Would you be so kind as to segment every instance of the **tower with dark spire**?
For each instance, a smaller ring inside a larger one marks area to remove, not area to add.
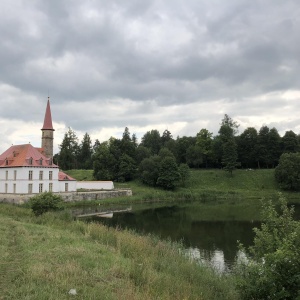
[[[43,148],[44,154],[45,156],[49,158],[53,158],[53,141],[54,131],[52,123],[52,119],[50,105],[50,100],[48,96],[48,98],[47,105],[45,114],[43,128],[41,129],[42,131],[42,140],[41,147]]]

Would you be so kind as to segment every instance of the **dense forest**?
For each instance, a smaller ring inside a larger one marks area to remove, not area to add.
[[[54,161],[62,170],[77,169],[93,169],[95,178],[101,180],[129,181],[137,175],[147,184],[164,186],[163,178],[171,175],[175,181],[181,178],[184,182],[186,168],[223,168],[231,173],[236,168],[273,168],[277,166],[280,156],[284,153],[299,152],[300,137],[292,131],[288,131],[281,137],[276,128],[270,128],[264,125],[258,131],[253,127],[249,127],[239,134],[238,130],[239,124],[231,118],[226,113],[220,124],[220,128],[216,137],[206,129],[201,129],[196,136],[186,136],[174,138],[169,130],[165,130],[161,135],[159,131],[154,129],[145,133],[139,144],[135,134],[131,134],[126,126],[121,139],[112,137],[107,141],[101,142],[97,140],[93,143],[87,132],[80,143],[74,131],[70,127],[65,134],[61,144],[59,153],[54,156]],[[158,174],[159,170],[168,172],[163,176]]]

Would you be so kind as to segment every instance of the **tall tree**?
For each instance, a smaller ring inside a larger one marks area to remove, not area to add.
[[[276,128],[271,128],[273,129],[270,129],[268,137],[268,153],[269,151],[268,160],[268,165],[270,165],[274,168],[278,163],[281,153],[281,138]]]
[[[78,168],[77,158],[79,146],[78,145],[78,139],[75,132],[69,127],[67,132],[65,134],[62,143],[59,145],[60,151],[58,155],[58,163],[61,169],[65,170],[76,169]]]
[[[213,150],[212,149],[212,141],[213,143],[212,137],[212,133],[210,132],[206,129],[201,129],[199,133],[197,133],[196,141],[196,145],[198,146],[202,153],[203,158],[206,168],[208,167],[208,162],[212,157]]]
[[[290,131],[286,131],[283,137],[282,138],[282,149],[283,153],[294,153],[299,151],[300,150],[299,145],[299,141],[296,134],[291,130]]]
[[[228,171],[232,175],[233,170],[239,165],[237,162],[238,157],[236,141],[234,135],[238,132],[238,128],[239,126],[236,121],[233,121],[226,113],[221,123],[221,126],[219,130],[219,136],[222,147],[222,165],[224,166],[224,170]]]
[[[170,131],[166,129],[163,133],[161,137],[161,142],[162,146],[166,146],[164,145],[169,141],[173,139],[172,135]]]
[[[152,131],[148,131],[142,138],[141,145],[150,149],[152,154],[158,154],[161,147],[161,138],[160,134],[158,130],[150,130]]]
[[[79,144],[78,159],[78,167],[81,169],[91,169],[92,167],[92,157],[93,151],[92,142],[90,137],[88,133],[84,133],[86,134],[84,135],[80,145]]]
[[[110,146],[108,142],[103,142],[98,146],[93,158],[94,163],[93,164],[93,170],[94,178],[98,180],[113,180],[117,178],[116,170],[115,165],[116,167],[117,162],[114,156],[110,151]]]
[[[134,159],[135,159],[136,153],[136,148],[137,144],[136,143],[136,139],[134,142],[130,136],[130,133],[128,127],[125,127],[125,129],[121,140],[120,147],[122,154],[125,154],[129,156]]]
[[[270,160],[269,157],[268,146],[269,132],[270,130],[268,126],[262,126],[259,131],[258,136],[258,168],[262,167],[263,166],[267,167]]]
[[[248,127],[239,137],[237,141],[239,161],[241,162],[242,166],[249,168],[254,167],[256,166],[257,158],[258,135],[257,131],[254,127]]]

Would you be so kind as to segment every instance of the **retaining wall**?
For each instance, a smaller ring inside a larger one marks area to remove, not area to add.
[[[66,202],[77,201],[82,201],[86,200],[87,201],[104,199],[125,196],[132,196],[132,191],[129,189],[119,189],[121,190],[100,191],[78,192],[68,192],[54,193],[60,195]],[[0,194],[0,203],[7,203],[22,204],[28,201],[29,199],[38,194]]]

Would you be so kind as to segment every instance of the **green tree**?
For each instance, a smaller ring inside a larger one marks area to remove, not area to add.
[[[258,136],[257,130],[253,127],[248,127],[239,137],[237,141],[238,151],[237,149],[239,160],[243,166],[247,168],[256,167],[257,159]]]
[[[170,131],[166,129],[163,133],[161,137],[161,145],[164,146],[165,146],[165,144],[169,141],[173,139],[172,135]]]
[[[300,295],[300,222],[293,220],[294,209],[287,206],[286,200],[280,193],[279,198],[279,212],[277,212],[276,206],[270,201],[263,203],[263,215],[264,221],[260,229],[254,228],[255,233],[254,244],[249,250],[251,255],[246,262],[243,262],[237,269],[240,280],[238,282],[238,287],[241,293],[242,299],[279,299],[299,299]]]
[[[237,161],[238,157],[236,140],[235,139],[234,135],[238,132],[238,128],[239,126],[236,121],[233,121],[226,113],[221,123],[221,126],[219,130],[219,137],[222,149],[222,159],[221,161],[224,168],[224,170],[228,171],[231,175],[232,177],[232,173],[239,164]]]
[[[287,190],[292,190],[299,191],[300,189],[300,153],[283,153],[280,158],[278,166],[275,169],[275,178],[281,188]]]
[[[190,167],[199,168],[200,166],[203,162],[203,158],[201,149],[199,146],[193,145],[188,148],[186,152],[186,162]]]
[[[259,131],[258,136],[258,160],[258,168],[262,167],[263,166],[267,167],[268,166],[268,162],[270,161],[268,149],[269,139],[269,132],[270,130],[268,126],[262,126]]]
[[[143,160],[143,159],[148,158],[151,156],[151,150],[148,148],[141,145],[140,144],[137,148],[136,153],[136,162],[138,166]]]
[[[120,182],[129,181],[133,179],[135,175],[136,171],[136,166],[135,162],[133,158],[126,154],[123,154],[120,159],[119,167],[118,180]]]
[[[90,137],[88,133],[84,133],[86,134],[84,135],[78,150],[78,165],[79,169],[92,169],[92,157],[93,153],[92,142]]]
[[[299,141],[296,134],[293,131],[289,130],[291,131],[286,131],[284,136],[282,138],[282,149],[283,153],[287,153],[291,152],[294,153],[299,151]]]
[[[150,130],[152,131],[148,131],[142,138],[141,145],[150,149],[152,154],[152,155],[157,154],[158,154],[161,147],[161,138],[160,134],[158,130]]]
[[[212,157],[213,150],[212,148],[212,144],[213,140],[212,137],[212,133],[210,132],[206,129],[201,129],[199,133],[197,133],[196,142],[196,147],[197,145],[200,149],[201,150],[204,161],[206,168],[208,167],[208,162]]]
[[[278,164],[279,158],[281,154],[281,138],[276,128],[271,128],[268,135],[268,165],[271,165],[272,169],[273,168]]]
[[[128,127],[125,127],[125,128],[120,144],[120,149],[122,153],[122,154],[126,154],[132,158],[135,159],[136,153],[136,141],[133,141],[130,136],[130,133]]]
[[[175,158],[173,157],[167,156],[161,160],[159,171],[159,175],[157,181],[157,185],[163,188],[169,190],[174,190],[177,184],[180,179],[180,175],[178,169]]]
[[[236,167],[240,165],[241,164],[237,162],[238,157],[237,150],[237,146],[235,141],[233,137],[224,142],[223,145],[223,150],[222,163],[224,167],[224,170],[229,172],[231,176]]]
[[[116,160],[114,156],[110,151],[110,147],[108,142],[102,142],[97,148],[96,152],[93,157],[93,174],[95,179],[100,180],[113,180],[118,177],[117,176],[116,171],[116,167],[115,167],[118,162]]]
[[[65,134],[62,143],[59,145],[60,151],[58,155],[58,163],[60,168],[64,170],[76,169],[78,168],[78,164],[77,159],[79,147],[78,144],[78,139],[75,132],[69,127],[67,132]]]
[[[192,137],[184,136],[182,137],[177,137],[176,142],[176,158],[178,163],[185,163],[187,162],[186,157],[187,153],[187,149],[191,146],[194,146],[196,142],[196,138]]]
[[[153,155],[152,157],[146,158],[140,163],[139,167],[139,171],[140,177],[143,183],[144,183],[151,186],[156,186],[159,175],[159,171],[161,160],[161,158],[157,155]]]

